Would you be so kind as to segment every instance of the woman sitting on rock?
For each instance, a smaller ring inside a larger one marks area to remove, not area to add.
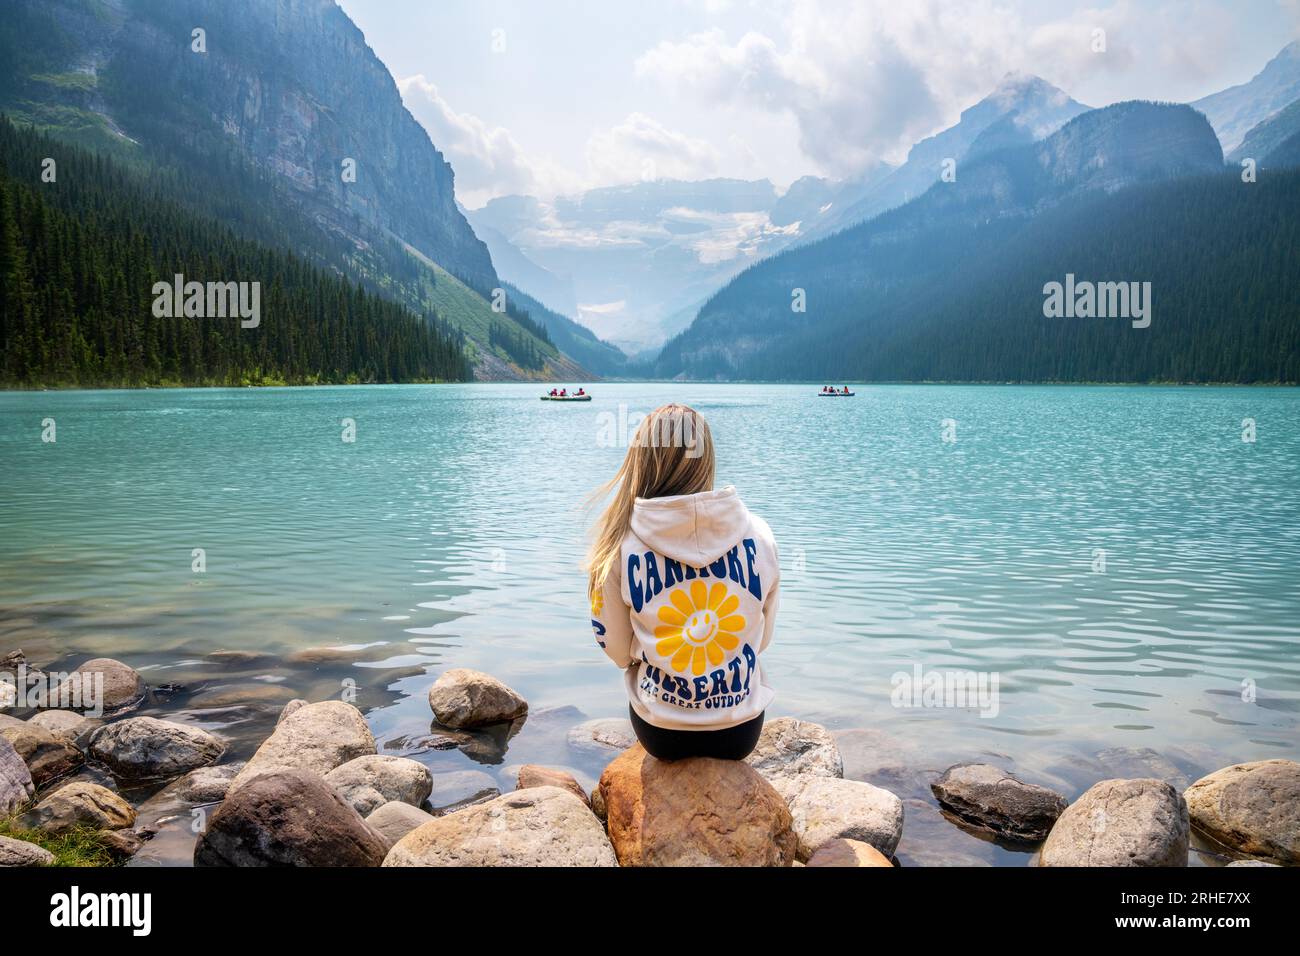
[[[715,452],[704,416],[684,405],[671,404],[655,410],[642,421],[617,474],[597,495],[614,492],[596,527],[588,562],[592,623],[601,648],[625,673],[632,725],[641,744],[654,757],[668,761],[693,756],[742,759],[756,746],[772,691],[763,678],[760,656],[772,640],[778,603],[779,564],[775,542],[767,523],[750,513],[732,486],[714,491]]]

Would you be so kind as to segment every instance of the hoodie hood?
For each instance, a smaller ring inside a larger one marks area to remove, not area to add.
[[[655,551],[667,557],[693,567],[700,567],[713,563],[733,547],[745,533],[749,520],[749,512],[732,485],[719,490],[694,494],[650,499],[636,498],[629,528],[639,539]]]

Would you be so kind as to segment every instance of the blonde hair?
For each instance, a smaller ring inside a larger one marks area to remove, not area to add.
[[[636,498],[653,498],[692,494],[712,490],[715,470],[715,455],[709,427],[703,416],[687,405],[669,404],[654,410],[639,425],[623,462],[615,476],[592,495],[593,503],[612,491],[613,496],[594,527],[594,537],[586,565],[589,575],[589,598],[594,599],[618,560],[623,540],[628,531]]]

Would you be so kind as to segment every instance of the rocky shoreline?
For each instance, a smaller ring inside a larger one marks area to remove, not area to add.
[[[147,802],[192,815],[196,866],[891,866],[905,826],[905,802],[887,788],[844,777],[844,761],[834,737],[821,725],[784,716],[767,721],[756,751],[743,763],[702,758],[665,764],[645,754],[623,719],[597,719],[569,729],[566,743],[575,751],[610,756],[590,793],[568,768],[527,764],[507,768],[516,789],[501,795],[473,770],[435,772],[411,757],[381,754],[362,711],[341,700],[289,701],[273,730],[246,762],[227,761],[227,741],[192,724],[133,714],[149,692],[141,675],[120,661],[97,658],[77,670],[103,677],[103,719],[67,710],[42,710],[24,720],[0,713],[0,821],[13,836],[0,835],[0,866],[51,866],[56,856],[39,844],[70,834],[87,835],[117,862],[131,858],[156,832],[121,791],[144,785],[160,787]],[[1100,779],[1074,800],[986,763],[961,763],[948,768],[929,786],[947,822],[1002,844],[1037,851],[1030,861],[1042,866],[1186,866],[1192,832],[1220,848],[1233,865],[1300,865],[1300,762],[1274,758],[1224,767],[1179,790],[1166,781],[1148,777]],[[433,720],[429,747],[473,748],[482,733],[509,728],[528,715],[528,702],[506,685],[483,672],[454,668],[441,674],[427,692]],[[18,651],[5,657],[1,670],[25,663]]]

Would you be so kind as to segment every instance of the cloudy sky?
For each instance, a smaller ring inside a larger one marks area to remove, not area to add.
[[[800,175],[848,176],[877,160],[899,160],[914,141],[950,124],[1010,71],[1037,73],[1092,107],[1131,98],[1188,101],[1251,78],[1284,44],[1300,35],[1300,0],[1084,0],[969,0],[510,0],[339,0],[397,80],[407,104],[456,169],[458,196],[473,209],[495,195],[527,193],[546,197],[596,186],[655,178],[768,177],[783,188]],[[1101,36],[1105,52],[1093,52]]]

